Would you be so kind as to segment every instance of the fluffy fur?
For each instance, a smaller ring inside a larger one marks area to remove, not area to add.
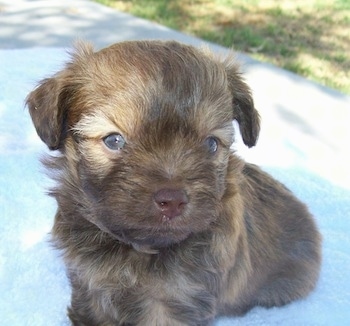
[[[63,253],[72,287],[72,300],[68,315],[74,325],[134,325],[145,326],[210,325],[217,315],[240,315],[256,305],[268,307],[282,305],[305,296],[313,289],[318,278],[320,263],[320,237],[312,217],[303,203],[296,199],[290,191],[256,166],[244,162],[229,149],[234,139],[233,119],[238,122],[244,143],[254,147],[259,133],[259,119],[249,88],[243,80],[237,65],[232,57],[221,60],[207,52],[174,42],[142,41],[118,43],[96,53],[88,44],[80,44],[66,67],[51,78],[45,79],[26,99],[37,133],[49,148],[59,152],[45,162],[58,184],[50,193],[57,199],[58,208],[52,232],[53,242]],[[110,135],[117,137],[111,146],[107,140]]]

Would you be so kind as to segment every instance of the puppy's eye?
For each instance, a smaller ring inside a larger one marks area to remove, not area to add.
[[[111,150],[116,151],[118,151],[124,148],[126,142],[122,135],[121,135],[117,133],[114,133],[109,135],[104,138],[103,139],[104,144]]]
[[[218,147],[218,141],[215,137],[211,136],[209,137],[205,140],[205,144],[208,149],[208,151],[212,154],[213,154],[217,151]]]

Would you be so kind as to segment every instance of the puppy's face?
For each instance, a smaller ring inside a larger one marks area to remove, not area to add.
[[[130,243],[139,248],[148,247],[161,247],[183,240],[191,234],[203,231],[219,218],[221,200],[225,193],[227,168],[234,135],[232,121],[237,119],[245,143],[249,146],[255,145],[259,130],[259,119],[248,88],[241,78],[236,66],[228,60],[223,63],[191,47],[172,42],[128,42],[115,45],[95,53],[87,46],[80,46],[71,63],[52,78],[44,80],[28,97],[27,101],[33,121],[39,135],[50,149],[58,149],[66,159],[63,167],[62,191],[71,192],[71,205],[80,206],[80,214],[104,231],[124,242]],[[79,188],[78,196],[72,188]]]

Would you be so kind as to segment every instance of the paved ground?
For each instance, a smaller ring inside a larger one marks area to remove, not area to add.
[[[256,105],[260,112],[263,120],[261,136],[257,147],[248,151],[239,143],[237,147],[241,155],[260,164],[285,168],[298,167],[308,170],[340,186],[350,188],[350,179],[348,171],[350,164],[349,150],[350,132],[350,97],[314,83],[276,67],[256,61],[241,54],[238,58],[243,62],[248,82],[253,89]],[[204,44],[201,40],[182,34],[161,26],[111,9],[87,0],[42,0],[0,0],[0,50],[19,49],[33,47],[70,47],[75,39],[80,38],[92,41],[99,48],[118,41],[136,39],[173,39],[195,45]],[[220,46],[211,45],[214,51],[223,52],[228,51]]]

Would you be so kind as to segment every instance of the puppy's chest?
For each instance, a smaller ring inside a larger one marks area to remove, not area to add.
[[[109,281],[105,291],[98,290],[95,292],[100,300],[104,302],[110,302],[119,320],[124,320],[132,324],[139,325],[142,320],[142,325],[185,325],[181,319],[192,320],[194,325],[197,321],[209,319],[213,315],[220,286],[220,274],[207,266],[196,266],[192,260],[187,262],[170,255],[151,255],[133,260],[132,264],[125,265],[114,274]]]

